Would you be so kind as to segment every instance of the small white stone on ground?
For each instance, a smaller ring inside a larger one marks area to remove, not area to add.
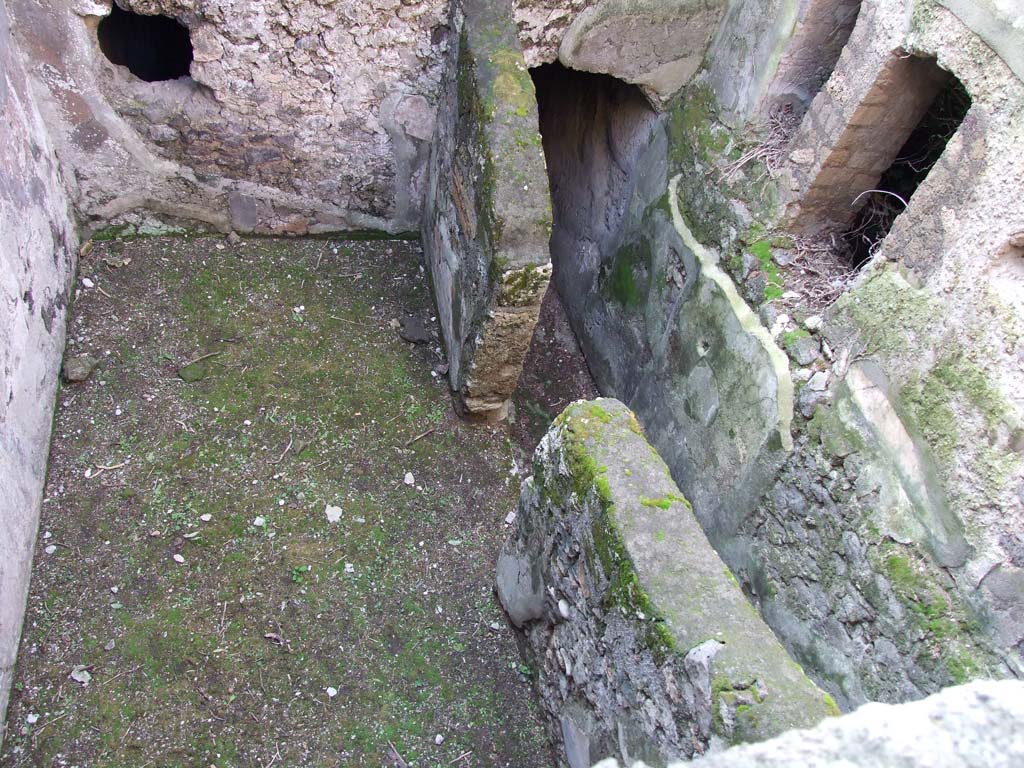
[[[328,504],[325,509],[326,518],[329,523],[337,523],[341,519],[342,513],[342,508]]]
[[[69,676],[73,680],[79,683],[83,686],[87,686],[93,677],[84,665],[76,665],[73,669]]]
[[[445,739],[443,735],[441,734],[436,734],[435,739],[434,738],[435,744],[439,746],[442,745]]]
[[[412,472],[406,472],[404,477],[404,481],[405,485],[409,486],[413,486],[415,484],[415,480],[414,476]]]
[[[262,516],[257,516],[253,521],[253,526],[258,527],[264,527],[266,524],[266,519]]]
[[[333,687],[327,687],[326,692],[329,698],[334,698],[338,693],[337,689]]]
[[[199,519],[203,522],[208,522],[212,519],[212,515],[210,513],[206,513],[202,515],[201,515]]]
[[[43,551],[47,554],[53,554],[57,551],[57,547],[54,545],[48,545]]]
[[[180,554],[176,553],[173,556],[173,560],[178,563],[181,564],[185,562],[185,558]]]

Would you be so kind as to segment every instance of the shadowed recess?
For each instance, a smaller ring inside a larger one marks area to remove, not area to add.
[[[188,29],[178,21],[162,15],[146,16],[124,10],[115,3],[112,7],[111,13],[100,22],[97,31],[100,47],[106,57],[114,64],[126,66],[132,74],[148,82],[170,80],[189,76],[193,50]]]

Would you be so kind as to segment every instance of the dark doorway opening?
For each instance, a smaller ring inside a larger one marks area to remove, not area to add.
[[[945,73],[946,81],[917,126],[912,131],[893,162],[883,174],[874,190],[870,190],[861,197],[863,204],[852,224],[843,234],[844,256],[850,267],[857,269],[870,260],[890,230],[896,218],[906,207],[915,192],[942,155],[949,141],[961,125],[971,106],[971,98],[962,83],[950,73]]]
[[[551,249],[556,282],[560,292],[580,264],[567,265],[586,251],[593,258],[612,245],[621,227],[636,180],[637,165],[658,117],[639,88],[608,75],[571,70],[556,62],[530,69],[537,93],[540,131],[549,175],[554,221]]]
[[[188,76],[193,58],[193,50],[188,29],[179,22],[169,17],[157,15],[152,16],[142,15],[124,10],[115,3],[112,7],[111,13],[100,22],[97,31],[100,48],[112,63],[127,67],[132,74],[148,82],[171,80]]]

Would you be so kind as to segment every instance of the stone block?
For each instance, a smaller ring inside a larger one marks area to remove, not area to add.
[[[654,102],[665,102],[689,81],[698,69],[726,6],[721,0],[603,0],[579,12],[566,32],[559,50],[559,59],[568,67],[584,71],[610,74],[622,80],[639,85]]]
[[[559,416],[535,453],[532,477],[523,486],[516,529],[499,559],[497,591],[513,622],[524,631],[527,655],[537,670],[538,687],[553,739],[564,748],[559,759],[574,768],[614,754],[628,763],[639,758],[659,766],[674,758],[691,758],[714,746],[769,738],[791,728],[806,727],[837,711],[831,700],[806,677],[748,603],[735,580],[705,536],[689,504],[670,477],[667,466],[645,438],[635,416],[617,400],[603,399],[572,404]]]
[[[551,223],[550,194],[539,132],[534,88],[515,34],[510,5],[504,0],[472,0],[465,4],[457,45],[453,45],[431,151],[422,235],[449,364],[449,382],[461,415],[474,420],[495,421],[505,417],[509,399],[516,386],[551,273],[548,245]]]

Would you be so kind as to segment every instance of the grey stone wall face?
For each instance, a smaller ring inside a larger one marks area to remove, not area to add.
[[[548,240],[552,221],[547,177],[538,129],[535,92],[512,25],[511,7],[500,0],[468,0],[456,22],[459,39],[452,49],[431,153],[422,230],[423,245],[449,365],[448,379],[462,415],[487,422],[503,419],[520,374],[551,274]]]
[[[707,540],[689,506],[672,481],[665,464],[646,441],[633,415],[617,400],[601,399],[569,406],[542,441],[534,457],[533,474],[523,485],[515,531],[498,560],[497,593],[514,624],[522,629],[553,739],[562,746],[562,764],[582,768],[607,755],[661,765],[673,758],[691,758],[713,747],[767,738],[791,728],[809,725],[837,711],[827,696],[810,682],[758,617]]]
[[[609,74],[625,82],[639,85],[654,104],[662,105],[689,82],[699,68],[727,4],[722,0],[647,0],[640,2],[626,2],[622,0],[514,0],[514,14],[528,65],[532,67],[556,61],[578,71]]]
[[[620,83],[605,94],[595,85],[569,85],[558,103],[544,104],[551,115],[545,138],[555,197],[556,224],[552,239],[556,285],[601,392],[622,400],[635,411],[688,497],[715,547],[724,547],[785,456],[792,410],[792,387],[785,355],[768,336],[710,250],[697,241],[680,213],[670,178],[677,166],[671,142],[688,140],[668,134],[673,112],[658,117],[638,92]]]
[[[14,46],[6,8],[0,3],[0,292],[3,298],[0,304],[0,723],[4,721],[24,611],[41,503],[54,397],[64,342],[66,310],[70,297],[76,238],[53,147],[48,138],[46,124],[35,107],[24,67]]]
[[[701,768],[790,768],[795,765],[819,766],[840,765],[852,768],[1012,768],[1024,762],[1024,738],[1020,726],[1024,711],[1024,683],[985,681],[948,689],[919,702],[899,705],[870,704],[845,717],[826,721],[811,730],[794,731],[760,744],[739,746],[693,762],[675,764],[674,768],[692,764]],[[598,763],[594,768],[618,768],[614,760]],[[643,764],[634,764],[634,768],[644,768]]]
[[[86,224],[97,228],[117,220],[152,228],[155,219],[241,232],[300,234],[349,229],[416,230],[419,220],[424,167],[432,131],[438,83],[449,38],[447,1],[419,2],[214,2],[210,0],[127,0],[120,5],[139,13],[169,15],[189,27],[194,50],[191,78],[149,84],[108,61],[98,47],[95,28],[110,8],[110,0],[38,3],[25,0],[7,3],[33,75],[44,87],[37,92],[68,175],[74,205]]]
[[[948,10],[923,2],[909,18],[882,3],[865,4],[864,31],[888,30],[876,55],[853,40],[794,141],[794,153],[811,146],[825,158],[845,141],[851,128],[873,130],[873,122],[860,118],[893,46],[931,56],[960,79],[972,97],[972,108],[859,279],[826,315],[822,337],[829,355],[798,371],[805,380],[818,375],[817,390],[806,383],[797,397],[805,418],[796,449],[774,487],[756,507],[737,537],[730,560],[789,649],[845,707],[869,700],[902,701],[977,677],[1023,675],[1024,617],[1020,547],[1024,521],[1024,461],[1013,437],[1022,422],[1020,340],[1024,331],[1024,274],[1019,269],[1018,233],[1024,232],[1024,208],[1014,188],[1022,170],[1018,114],[1024,103],[1024,87],[1001,58]],[[870,140],[856,149],[876,151]]]
[[[765,39],[754,35],[745,49],[755,59],[735,58],[736,35],[765,13],[768,3],[739,4],[726,17],[701,74],[659,120],[630,123],[627,114],[580,110],[581,163],[560,163],[548,149],[555,188],[572,189],[564,206],[556,199],[555,278],[599,386],[634,409],[689,499],[708,536],[793,655],[847,708],[872,699],[899,701],[924,696],[951,684],[980,677],[1022,675],[1022,507],[1020,360],[1024,299],[1024,213],[1014,183],[1021,176],[1020,84],[1010,65],[941,3],[918,2],[909,15],[903,3],[864,2],[854,34],[791,144],[791,163],[774,184],[763,165],[730,168],[746,139],[728,125],[784,79],[784,63],[799,59],[781,32],[771,53],[753,54]],[[800,206],[810,186],[793,180],[810,167],[852,173],[854,150],[877,154],[874,86],[883,81],[896,50],[932,57],[961,80],[974,100],[971,111],[858,282],[813,327],[802,322],[821,310],[808,308],[784,267],[799,256],[780,222],[780,198]],[[782,445],[792,426],[783,419],[785,381],[794,386],[793,451]],[[765,81],[723,81],[724,73],[759,63]],[[769,336],[791,353],[788,364],[752,340],[771,329]],[[745,325],[742,303],[725,300],[732,277],[755,317]],[[841,142],[860,133],[844,160]],[[562,120],[575,127],[572,108]]]

